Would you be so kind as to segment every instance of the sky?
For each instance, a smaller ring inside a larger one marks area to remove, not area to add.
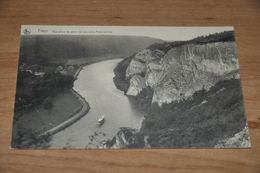
[[[234,30],[234,27],[160,27],[138,26],[57,26],[49,25],[51,26],[45,25],[21,25],[21,35],[118,35],[141,36],[146,36],[161,39],[165,41],[170,41],[189,40],[201,36],[217,33],[224,31]]]

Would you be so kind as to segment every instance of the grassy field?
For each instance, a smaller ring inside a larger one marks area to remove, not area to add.
[[[65,90],[65,91],[59,94],[55,97],[53,99],[53,103],[54,105],[51,111],[46,110],[43,108],[43,104],[40,105],[36,107],[32,110],[25,111],[23,116],[20,117],[18,121],[14,124],[13,131],[13,137],[12,146],[17,146],[21,145],[26,141],[31,138],[32,135],[37,135],[50,129],[56,126],[70,118],[70,114],[76,109],[78,108],[81,103],[75,95],[69,90]]]

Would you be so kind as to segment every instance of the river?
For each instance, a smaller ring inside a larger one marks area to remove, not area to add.
[[[74,90],[78,92],[90,105],[90,111],[85,116],[75,123],[63,130],[53,135],[49,148],[52,149],[73,148],[77,149],[96,148],[99,142],[103,140],[112,139],[119,130],[120,127],[128,127],[140,129],[144,114],[131,104],[128,97],[124,95],[124,93],[116,88],[113,82],[114,75],[113,70],[115,67],[122,59],[116,59],[114,60],[108,60],[89,65],[83,68],[78,76],[78,79],[74,83]],[[105,115],[105,123],[99,127],[97,124],[97,119],[103,115]]]

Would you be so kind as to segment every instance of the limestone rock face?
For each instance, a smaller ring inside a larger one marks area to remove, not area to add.
[[[159,51],[153,51],[153,52],[147,49],[145,49],[137,53],[130,63],[126,71],[126,78],[132,77],[133,75],[138,74],[145,73],[147,68],[147,66],[152,60],[159,59],[164,53],[158,50]]]
[[[138,145],[137,144],[137,140],[134,134],[136,133],[136,130],[129,128],[125,127],[121,127],[119,132],[117,134],[109,143],[109,146],[107,143],[107,148],[112,148],[116,149],[121,148],[127,148]]]
[[[126,94],[129,95],[136,96],[144,89],[142,88],[146,88],[145,79],[139,75],[134,75],[130,80],[130,86]]]
[[[126,77],[129,78],[130,78],[136,74],[140,74],[145,72],[146,70],[146,65],[143,63],[137,60],[132,60],[130,64],[127,69],[126,73]]]
[[[246,124],[246,127],[241,131],[235,134],[233,137],[218,141],[218,143],[213,147],[216,148],[234,148],[235,145],[238,148],[244,147],[245,148],[249,148],[251,147],[250,138],[248,134],[249,134],[248,130],[248,126]]]
[[[207,90],[226,75],[229,74],[227,78],[239,78],[238,62],[235,42],[215,42],[217,43],[199,44],[190,44],[174,47],[165,53],[159,50],[155,50],[153,51],[146,49],[137,53],[130,63],[126,71],[126,78],[130,78],[130,86],[127,92],[128,95],[136,95],[141,92],[143,88],[150,86],[154,92],[152,100],[160,105],[164,103],[169,103],[176,100],[178,101],[189,98],[195,92],[202,89],[206,89]]]

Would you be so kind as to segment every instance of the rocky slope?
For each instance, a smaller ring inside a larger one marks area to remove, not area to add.
[[[243,130],[237,133],[232,137],[228,138],[224,140],[220,140],[214,147],[215,148],[242,148],[240,147],[245,148],[250,148],[251,146],[250,139],[248,135],[248,126],[246,126]]]
[[[137,134],[139,141],[142,141],[145,136],[149,136],[148,141],[152,148],[193,148],[234,147],[250,147],[249,135],[247,129],[243,130],[246,125],[246,119],[240,80],[238,79],[230,79],[228,80],[220,80],[213,86],[208,91],[202,90],[195,92],[192,99],[189,99],[178,102],[174,102],[167,104],[163,104],[162,108],[158,107],[157,104],[153,104],[147,109],[147,115],[143,121],[141,129]],[[138,99],[141,104],[143,100]],[[236,139],[232,139],[235,135]]]
[[[134,135],[137,131],[134,129],[133,129],[126,127],[121,127],[119,131],[116,135],[112,140],[107,140],[106,143],[106,148],[111,148],[116,149],[121,148],[134,148],[139,145],[138,144],[136,136]]]
[[[152,102],[156,102],[160,106],[165,103],[169,103],[173,101],[178,101],[186,99],[192,96],[193,93],[202,89],[209,90],[210,87],[214,85],[221,79],[239,78],[238,67],[238,62],[235,42],[214,42],[216,43],[198,44],[189,44],[183,45],[169,49],[169,51],[164,52],[157,49],[153,50],[145,49],[139,52],[131,59],[130,63],[127,67],[125,74],[126,80],[129,80],[129,86],[126,92],[127,95],[136,96],[144,89],[148,87],[152,88],[153,92],[152,98]]]

